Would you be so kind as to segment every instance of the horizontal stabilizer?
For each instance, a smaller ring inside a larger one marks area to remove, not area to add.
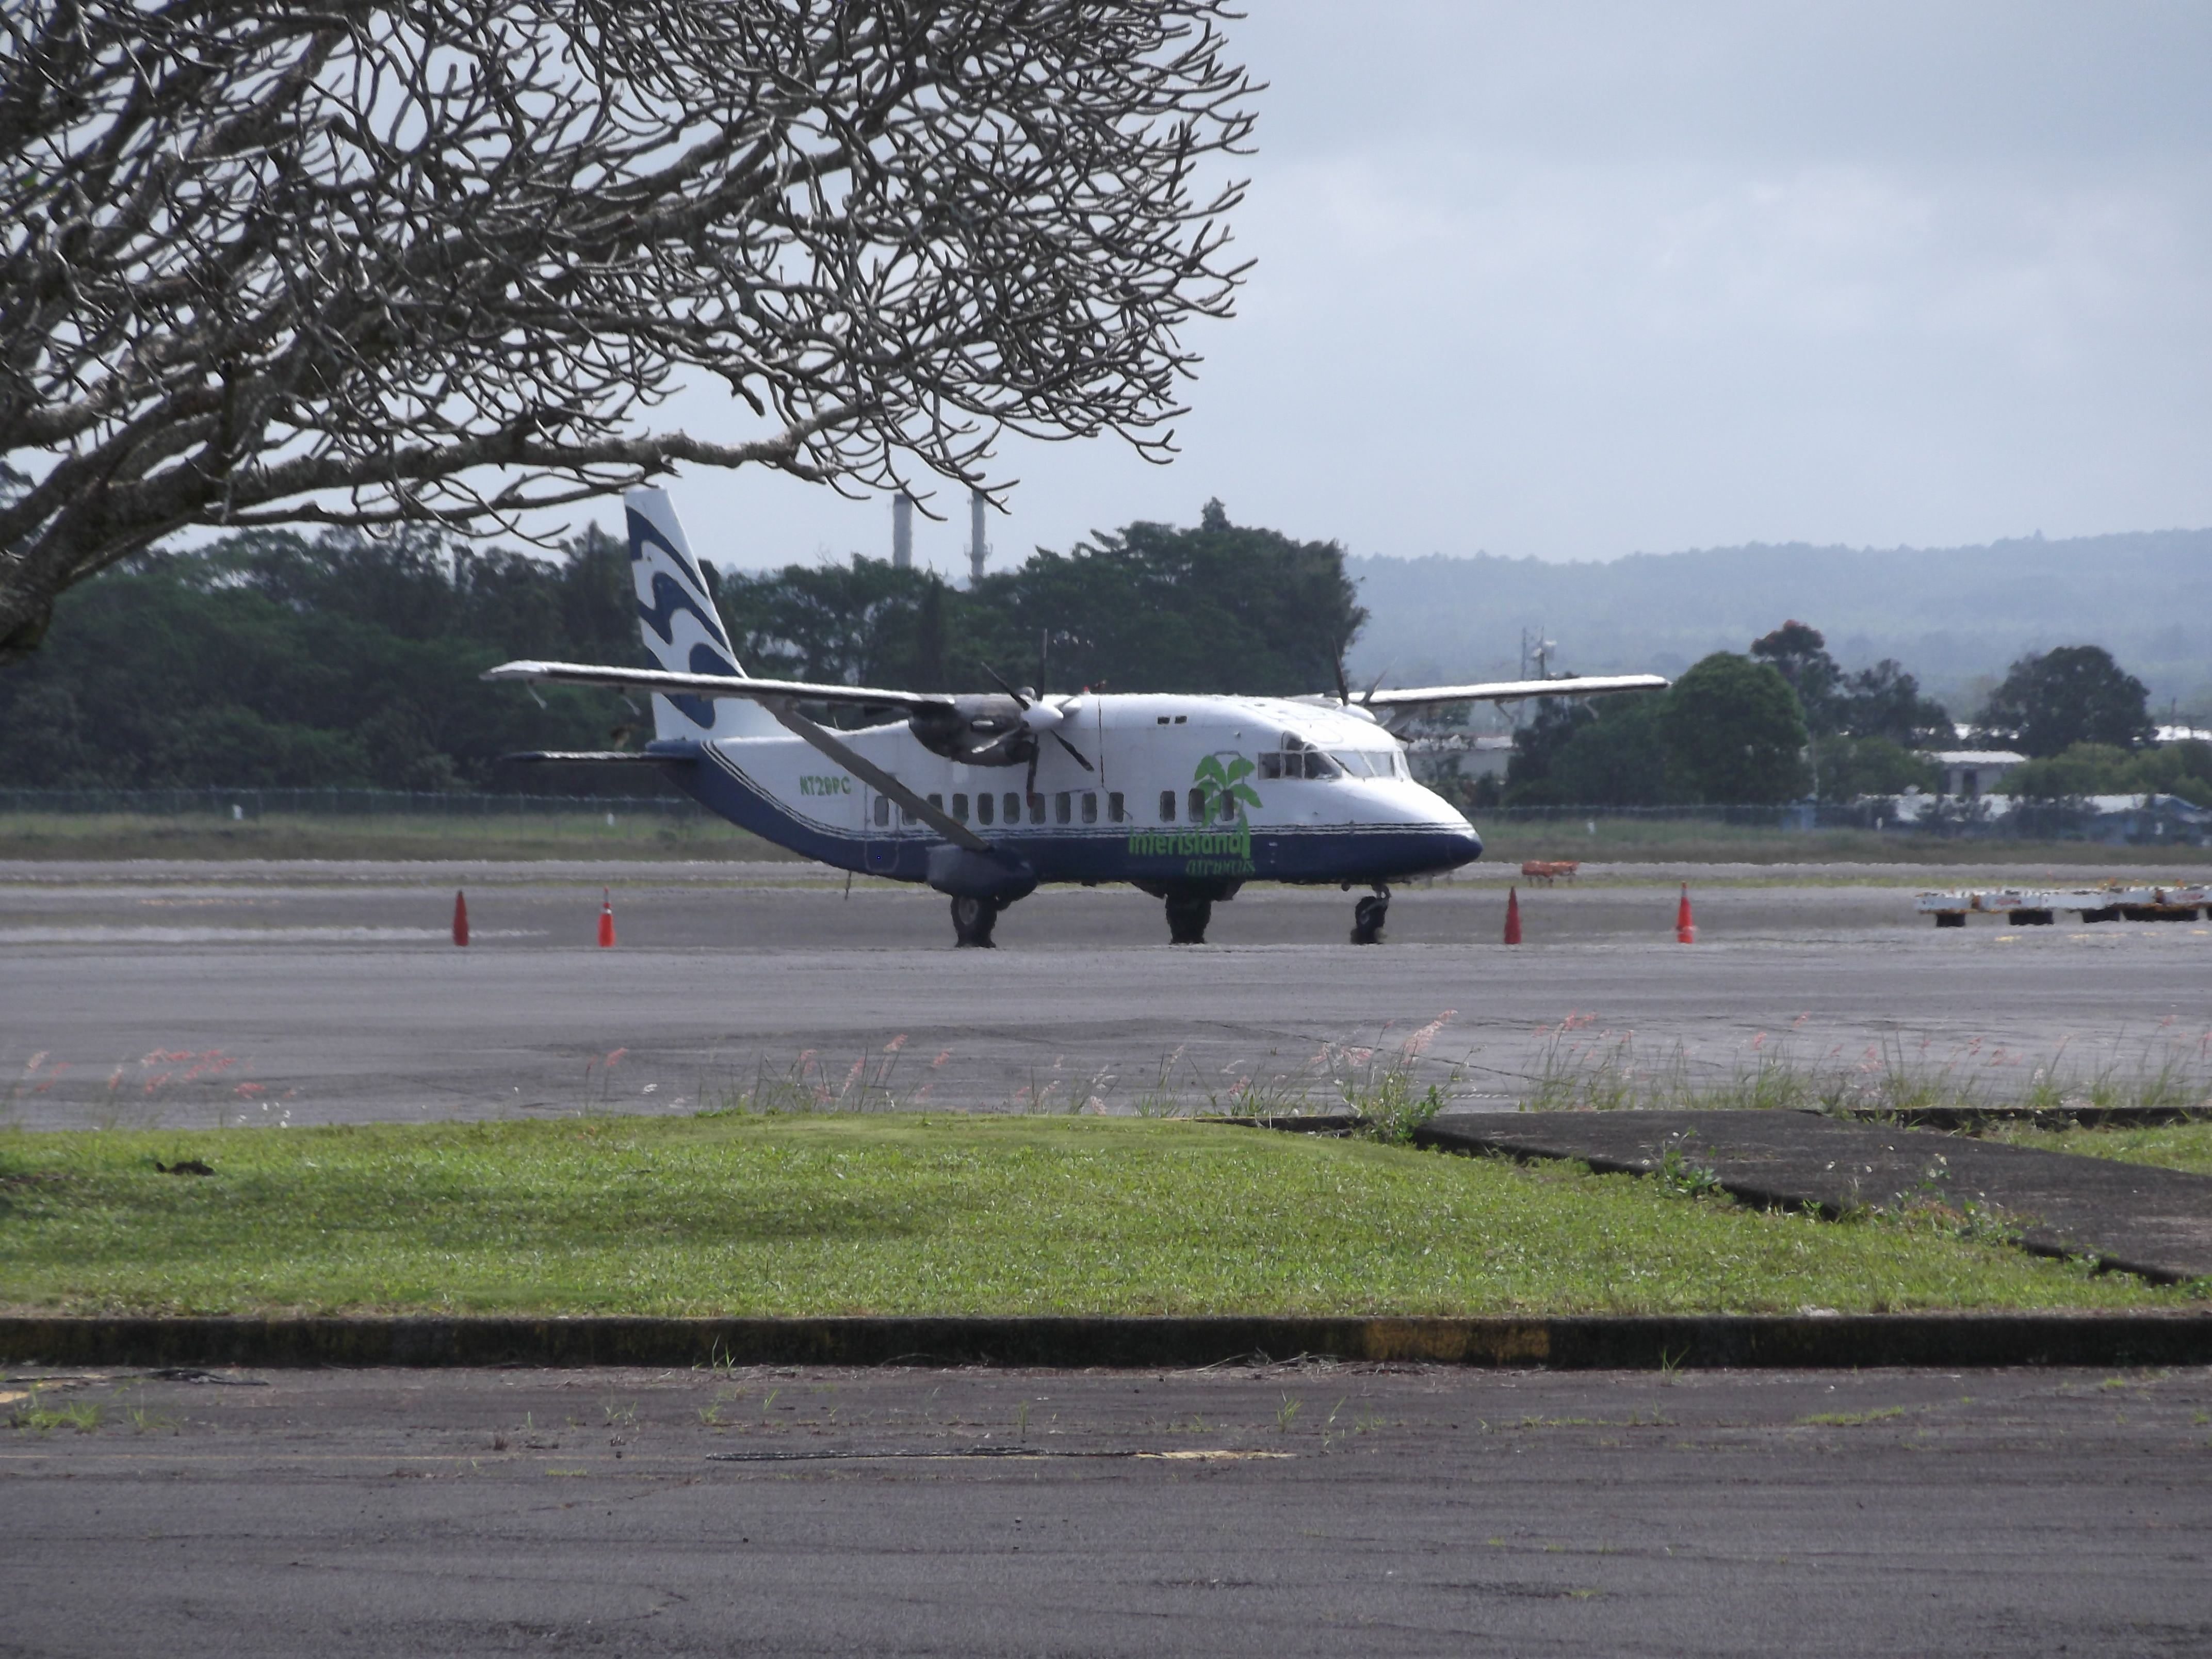
[[[694,754],[651,753],[623,750],[608,751],[559,751],[540,750],[512,752],[498,757],[501,763],[567,763],[690,764],[696,759]]]
[[[605,687],[696,697],[815,702],[912,710],[951,707],[950,700],[941,696],[854,686],[559,662],[520,660],[500,665],[480,676],[485,681],[517,681]]]

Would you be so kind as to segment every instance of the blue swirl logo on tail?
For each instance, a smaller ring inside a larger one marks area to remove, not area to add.
[[[694,673],[737,677],[736,666],[707,644],[696,643],[690,653],[689,668]],[[711,728],[715,722],[715,713],[711,700],[687,695],[670,696],[669,702],[679,711],[702,728]]]
[[[707,629],[710,637],[719,641],[724,636],[721,626],[683,584],[665,572],[654,571],[651,584],[653,604],[639,604],[639,617],[665,643],[672,645],[672,617],[677,611],[689,611]]]

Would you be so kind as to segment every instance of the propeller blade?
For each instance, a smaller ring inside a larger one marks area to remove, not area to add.
[[[1375,694],[1380,688],[1382,679],[1386,677],[1389,671],[1388,667],[1377,674],[1361,700],[1363,707],[1370,706]]]
[[[1036,771],[1040,755],[1040,747],[1032,738],[1030,746],[1024,796],[1024,803],[1036,794]]]
[[[799,714],[781,700],[762,699],[762,704],[779,723],[815,748],[955,843],[974,852],[988,854],[994,850],[990,844],[936,806],[863,757],[818,725]]]
[[[1088,773],[1095,773],[1097,768],[1065,737],[1055,730],[1052,734],[1060,745]]]
[[[1030,702],[986,662],[980,665],[988,677],[998,685],[1004,693],[1012,698],[1020,708],[1025,711],[1030,708]]]
[[[1352,700],[1349,693],[1343,660],[1343,647],[1340,645],[1332,662],[1340,704],[1349,707]]]

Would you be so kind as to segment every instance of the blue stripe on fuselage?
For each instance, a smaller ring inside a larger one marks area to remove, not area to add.
[[[1306,883],[1389,881],[1453,869],[1480,858],[1482,843],[1475,832],[1440,826],[1324,827],[1251,830],[1249,860],[1223,855],[1219,843],[1242,836],[1221,826],[1177,832],[1127,824],[1033,835],[1017,832],[984,837],[1031,866],[1043,883],[1222,878]],[[924,881],[928,848],[944,843],[935,834],[917,828],[871,834],[829,830],[795,813],[712,746],[704,745],[696,765],[671,769],[673,781],[717,814],[772,842],[834,867],[911,882]],[[1132,854],[1132,840],[1172,842],[1177,851]]]

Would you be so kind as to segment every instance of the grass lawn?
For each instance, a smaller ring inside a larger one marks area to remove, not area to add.
[[[1486,863],[1516,864],[1525,860],[1571,860],[1592,862],[1893,863],[1985,867],[2022,863],[2094,864],[2119,868],[2146,866],[2196,872],[2212,860],[2212,848],[2106,846],[2083,842],[1940,836],[1908,831],[1837,829],[1803,831],[1763,825],[1735,825],[1706,821],[1608,817],[1531,821],[1506,818],[1476,809],[1468,815],[1484,839]]]
[[[2196,1174],[2212,1175],[2212,1122],[2198,1122],[2126,1130],[2092,1128],[2055,1131],[2008,1126],[1984,1128],[1983,1138],[2024,1146],[2158,1165]]]
[[[748,1117],[263,1130],[0,1134],[0,1305],[85,1311],[386,1310],[765,1315],[850,1313],[1507,1313],[2201,1307],[2181,1292],[2029,1257],[1926,1218],[1836,1224],[1671,1195],[1655,1182],[1181,1121],[942,1117]],[[211,1176],[157,1173],[155,1160],[204,1159]]]
[[[0,813],[0,860],[753,860],[791,859],[789,852],[725,822],[702,817],[669,817],[615,800],[597,811],[465,813],[397,813],[356,817],[275,813],[240,821],[205,815]]]

